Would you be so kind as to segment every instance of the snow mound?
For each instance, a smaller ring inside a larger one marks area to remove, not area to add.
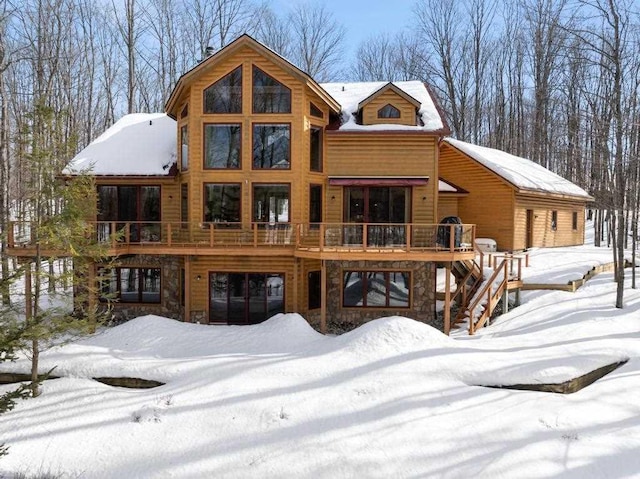
[[[354,330],[344,334],[336,339],[343,348],[359,355],[368,356],[376,355],[383,356],[414,351],[445,348],[451,348],[455,346],[455,341],[431,326],[409,318],[398,316],[392,316],[368,322]]]

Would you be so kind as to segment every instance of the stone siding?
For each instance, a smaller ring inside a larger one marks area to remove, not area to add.
[[[399,261],[327,261],[327,323],[328,331],[337,333],[350,330],[370,320],[382,317],[395,315],[407,317],[438,327],[435,311],[435,283],[436,267],[435,263],[425,262]],[[376,308],[342,308],[342,278],[344,270],[384,270],[411,271],[412,277],[411,305],[409,309]],[[317,318],[309,318],[311,324],[315,325]]]

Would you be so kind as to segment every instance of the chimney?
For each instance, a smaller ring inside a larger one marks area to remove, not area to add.
[[[215,48],[211,46],[207,46],[205,49],[204,55],[204,59],[205,59],[211,56],[215,53]]]

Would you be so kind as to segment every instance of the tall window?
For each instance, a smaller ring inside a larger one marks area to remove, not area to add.
[[[186,183],[181,184],[181,228],[187,228],[189,220],[189,191],[187,182]]]
[[[343,307],[396,308],[409,308],[410,272],[406,271],[345,271],[343,279]]]
[[[290,124],[253,124],[253,169],[290,169]]]
[[[241,220],[241,184],[214,184],[206,183],[204,186],[204,222],[225,223],[235,223],[238,227]]]
[[[181,143],[181,168],[183,171],[188,169],[189,160],[188,155],[188,129],[187,125],[182,126],[180,131]]]
[[[161,268],[118,267],[120,268],[101,269],[97,272],[101,282],[101,300],[116,300],[123,303],[160,303],[161,299]]]
[[[291,90],[275,79],[258,68],[253,66],[253,113],[291,113]]]
[[[159,241],[161,228],[159,223],[161,219],[160,204],[160,186],[105,186],[101,185],[97,187],[98,191],[99,210],[98,217],[98,222],[109,222],[99,224],[99,231],[100,239],[107,239],[111,231],[111,222],[117,222],[117,229],[122,230],[127,222],[129,226],[129,240],[133,242],[144,241]]]
[[[553,210],[551,214],[551,230],[555,231],[557,230],[558,222],[558,215],[557,211]]]
[[[309,310],[321,308],[321,271],[312,271],[308,273],[308,308]]]
[[[572,215],[572,230],[576,231],[578,228],[578,214],[577,212],[573,212]]]
[[[276,223],[280,222],[287,223],[290,217],[289,212],[289,185],[283,184],[264,184],[260,185],[254,185],[253,190],[253,221],[260,223]]]
[[[392,105],[391,104],[387,104],[378,110],[378,118],[400,118],[400,110]]]
[[[318,227],[318,223],[322,222],[322,185],[310,185],[309,196],[309,222],[316,225],[314,226]]]
[[[238,66],[237,68],[204,90],[204,102],[203,111],[208,114],[223,113],[242,113],[242,66]]]
[[[210,322],[221,322],[229,324],[254,324],[259,323],[278,313],[284,312],[284,274],[270,273],[237,273],[213,272],[209,274],[210,299]]]
[[[317,172],[322,172],[323,167],[322,148],[322,128],[318,127],[310,127],[310,170]]]
[[[240,168],[241,151],[241,126],[238,124],[205,124],[204,129],[204,169],[236,169]]]

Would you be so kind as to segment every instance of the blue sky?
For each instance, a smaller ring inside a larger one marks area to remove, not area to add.
[[[394,33],[405,28],[411,22],[412,10],[416,0],[313,0],[314,4],[319,3],[325,5],[327,9],[333,13],[337,20],[346,27],[347,31],[346,39],[347,45],[345,53],[347,57],[347,65],[355,53],[360,42],[375,34],[386,33]],[[274,8],[278,13],[283,13],[296,4],[303,3],[308,0],[270,0]]]

